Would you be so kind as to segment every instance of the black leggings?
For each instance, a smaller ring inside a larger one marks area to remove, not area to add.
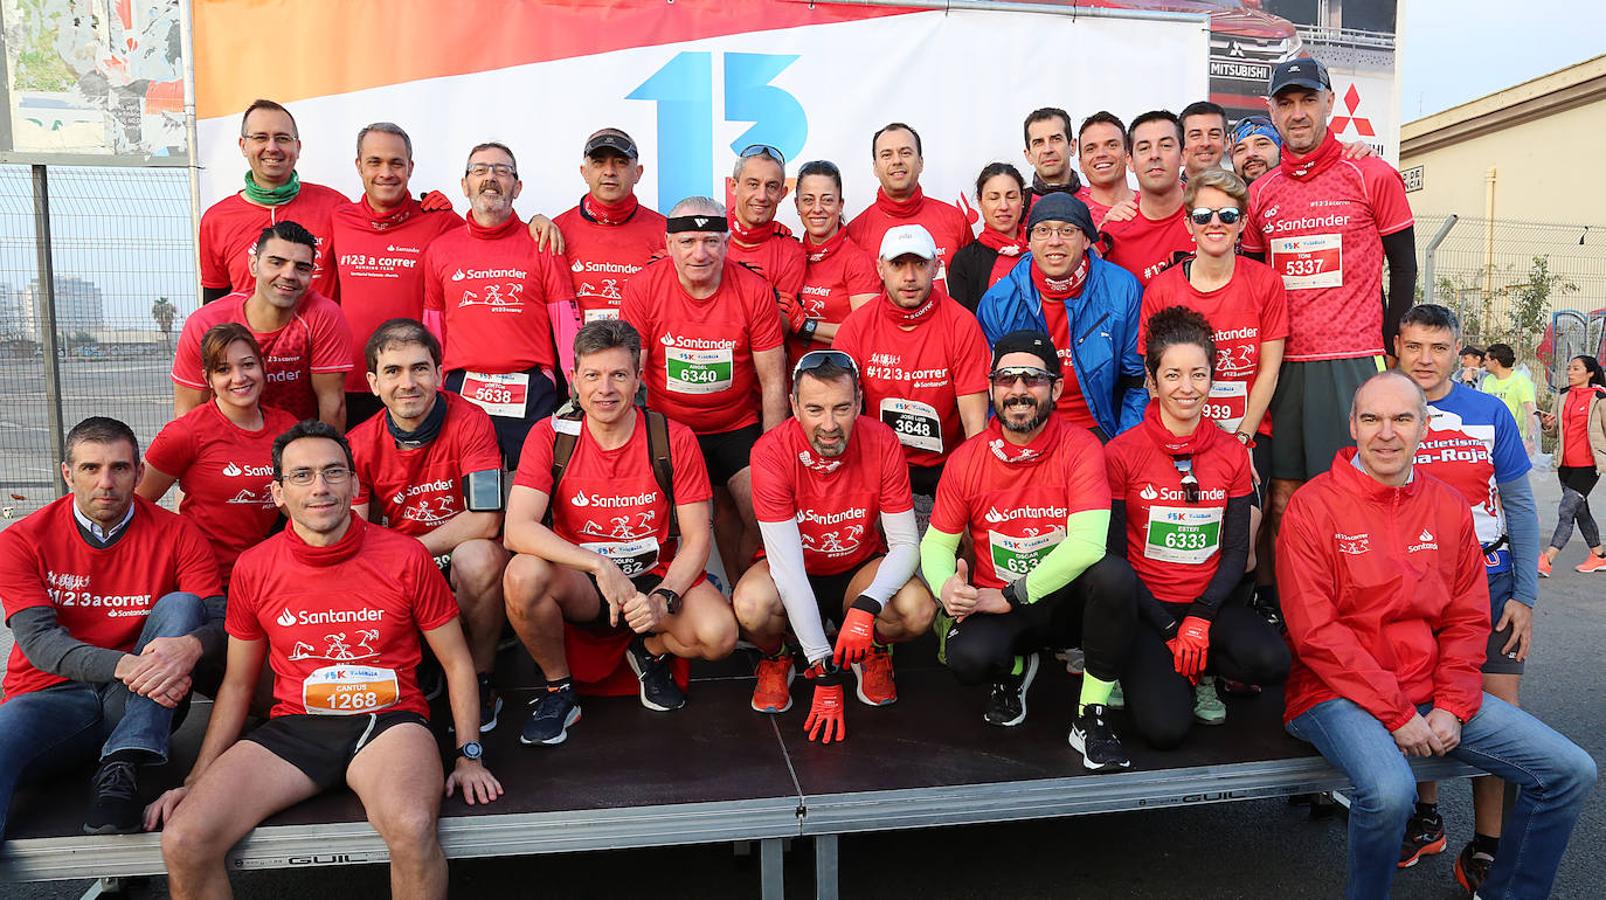
[[[1179,746],[1193,724],[1194,690],[1188,679],[1175,672],[1173,655],[1159,632],[1147,622],[1140,624],[1120,680],[1125,701],[1136,731],[1155,749],[1166,750]],[[1234,681],[1260,685],[1280,684],[1288,674],[1291,658],[1288,646],[1265,619],[1247,607],[1236,592],[1220,608],[1210,624],[1206,672]],[[1188,612],[1188,604],[1165,604],[1179,622]]]
[[[982,684],[1010,674],[1014,657],[1050,647],[1082,647],[1086,657],[1086,671],[1097,678],[1113,682],[1119,675],[1137,629],[1135,594],[1136,577],[1125,559],[1106,555],[1064,588],[1031,605],[1002,614],[978,614],[950,627],[945,644],[945,661],[962,684]]]
[[[1575,520],[1579,531],[1588,547],[1593,548],[1600,546],[1600,534],[1588,505],[1587,497],[1600,478],[1593,467],[1578,467],[1560,466],[1557,470],[1563,493],[1559,508],[1557,525],[1550,543],[1551,547],[1559,549],[1564,548],[1570,540]]]

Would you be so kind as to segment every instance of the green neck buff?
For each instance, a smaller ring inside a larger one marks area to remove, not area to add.
[[[288,182],[276,188],[263,188],[256,183],[253,173],[247,170],[244,180],[244,194],[248,200],[262,206],[275,207],[288,203],[297,196],[301,186],[298,174],[293,171]]]

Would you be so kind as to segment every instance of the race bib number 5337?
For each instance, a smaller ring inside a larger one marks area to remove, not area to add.
[[[1341,287],[1343,283],[1342,250],[1342,235],[1336,233],[1287,237],[1271,239],[1270,246],[1272,267],[1282,276],[1286,290]]]

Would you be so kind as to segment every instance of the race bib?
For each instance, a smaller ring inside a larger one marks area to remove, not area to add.
[[[1150,510],[1144,550],[1145,557],[1168,562],[1194,565],[1206,563],[1219,551],[1220,531],[1224,511],[1222,507],[1207,508],[1153,506]]]
[[[1006,582],[1012,582],[1027,575],[1063,540],[1066,532],[1063,528],[1057,527],[1042,535],[1015,537],[988,531],[989,548],[996,576]]]
[[[586,325],[596,321],[611,320],[617,320],[620,316],[620,309],[611,307],[586,309],[583,313],[583,320]]]
[[[399,694],[398,682],[394,669],[359,665],[334,665],[318,668],[303,681],[303,706],[308,714],[321,715],[353,715],[374,712],[397,704]]]
[[[943,452],[942,425],[941,418],[933,406],[918,401],[888,397],[880,402],[880,420],[896,433],[901,444],[910,448],[939,454]]]
[[[1496,574],[1505,572],[1511,569],[1511,555],[1508,549],[1502,548],[1485,554],[1486,574]]]
[[[1230,433],[1237,431],[1246,411],[1248,383],[1241,381],[1219,381],[1213,381],[1204,412],[1205,416],[1215,421],[1224,430]]]
[[[520,419],[524,418],[529,394],[529,372],[499,374],[465,371],[461,392],[461,396],[477,405],[490,415]]]
[[[1282,277],[1286,290],[1341,287],[1343,283],[1342,258],[1342,234],[1323,234],[1276,238],[1271,240],[1270,245],[1272,266]]]
[[[668,391],[691,394],[707,394],[725,391],[731,387],[733,370],[733,351],[729,349],[695,350],[665,347],[666,385]]]
[[[634,577],[647,573],[657,565],[660,548],[657,538],[649,536],[638,540],[625,542],[588,542],[579,544],[583,548],[599,554],[614,562],[627,577]]]

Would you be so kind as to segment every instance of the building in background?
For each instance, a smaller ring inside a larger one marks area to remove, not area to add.
[[[89,333],[105,327],[104,301],[100,287],[96,283],[74,276],[56,276],[55,282],[56,316],[58,333],[69,338],[79,332]],[[40,305],[38,301],[41,285],[36,277],[19,293],[23,327],[27,334],[37,336],[40,331]]]

